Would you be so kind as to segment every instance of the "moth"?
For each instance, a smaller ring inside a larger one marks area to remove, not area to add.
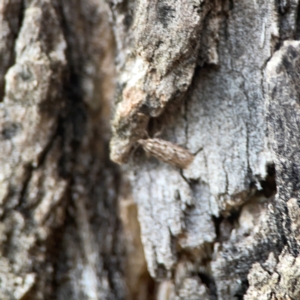
[[[151,155],[162,161],[170,164],[176,167],[184,169],[193,161],[194,157],[188,150],[180,146],[164,140],[156,138],[150,138],[146,139],[140,139],[136,142],[141,145],[146,153]]]

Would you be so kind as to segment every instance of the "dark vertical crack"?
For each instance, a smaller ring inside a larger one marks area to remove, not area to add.
[[[250,101],[247,93],[245,83],[246,85],[246,79],[242,73],[240,73],[243,79],[243,83],[242,90],[245,96],[247,103],[248,112],[249,116],[249,121],[246,121],[245,125],[246,127],[246,147],[247,167],[247,176],[248,182],[244,183],[250,188],[253,184],[254,181],[255,183],[255,178],[254,178],[252,170],[250,166],[250,159],[249,140],[250,136],[249,123],[252,119],[251,112]]]
[[[243,300],[248,288],[249,288],[249,283],[247,279],[243,279],[241,282],[241,285],[240,283],[239,288],[234,295],[234,299],[239,300]]]
[[[189,128],[188,111],[188,98],[190,98],[190,89],[188,89],[188,92],[187,90],[186,95],[184,101],[184,113],[183,117],[185,121],[185,126],[184,130],[185,134],[186,142],[188,145],[188,138]],[[195,71],[193,76],[194,77],[195,75]],[[193,78],[192,81],[190,82],[193,82]]]
[[[295,30],[295,40],[300,40],[300,6],[298,1],[297,11],[296,18],[295,23],[296,21]]]
[[[258,192],[261,193],[267,198],[269,198],[274,197],[277,191],[276,182],[276,176],[275,165],[273,164],[269,164],[271,165],[267,165],[267,177],[260,181],[260,182],[262,189],[263,190]]]
[[[217,289],[215,281],[213,277],[208,275],[208,274],[203,272],[199,272],[198,275],[201,280],[201,281],[207,288],[209,292],[209,296],[210,300],[216,300],[218,299],[217,294]]]
[[[299,4],[294,1],[278,0],[275,1],[277,8],[278,17],[279,37],[279,41],[277,47],[278,50],[285,40],[290,40],[294,39],[298,40],[299,38]],[[295,19],[291,17],[295,15]]]

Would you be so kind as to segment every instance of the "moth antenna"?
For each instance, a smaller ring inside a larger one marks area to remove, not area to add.
[[[161,130],[154,134],[154,138],[158,138],[163,132],[163,127]]]
[[[137,141],[137,142],[133,144],[131,153],[129,154],[132,156],[134,156],[135,153],[139,147],[140,146],[141,146],[143,145],[139,142],[144,140],[140,139],[138,140]]]
[[[149,133],[145,130],[145,135],[147,139],[150,139]]]

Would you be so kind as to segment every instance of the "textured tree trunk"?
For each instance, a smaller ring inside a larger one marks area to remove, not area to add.
[[[300,44],[297,40],[300,36],[298,1],[233,0],[0,0],[0,299],[92,299],[154,299],[163,300],[300,299]],[[156,147],[154,152],[161,160],[149,156],[150,149],[138,145],[153,142]],[[183,169],[174,166],[174,160],[180,161]],[[190,164],[181,156],[194,157]],[[151,140],[158,133],[158,140]]]
[[[108,153],[110,104],[114,91],[114,42],[109,23],[108,7],[102,1],[35,1],[5,0],[0,2],[0,31],[1,91],[3,95],[0,113],[0,196],[1,212],[0,235],[1,239],[0,278],[0,299],[124,299],[126,295],[124,264],[124,245],[118,213],[119,171],[110,161]]]

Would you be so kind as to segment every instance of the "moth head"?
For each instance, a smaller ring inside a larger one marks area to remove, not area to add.
[[[144,145],[146,144],[146,140],[140,139],[138,140],[137,141],[138,144],[143,146]]]

